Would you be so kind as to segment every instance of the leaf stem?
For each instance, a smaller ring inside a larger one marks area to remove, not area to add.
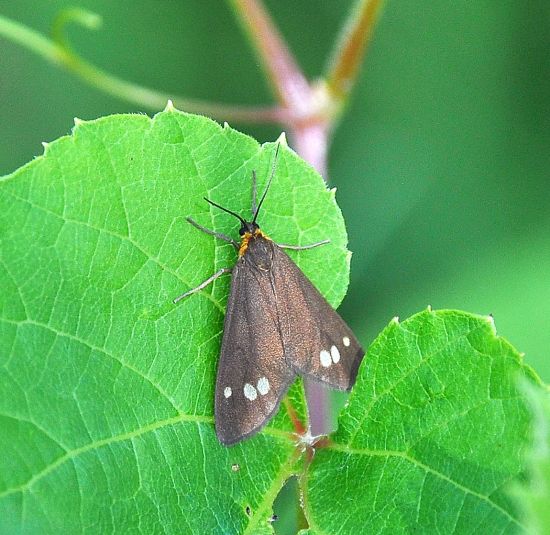
[[[280,103],[284,106],[293,109],[307,107],[310,91],[310,87],[308,82],[270,17],[261,0],[229,0],[249,37]]]
[[[297,153],[312,165],[327,181],[327,152],[333,125],[341,111],[343,102],[350,91],[382,4],[382,0],[359,0],[351,14],[336,46],[328,70],[327,81],[309,84],[260,0],[229,0],[248,34],[280,103],[288,111],[290,118],[290,134]],[[317,382],[304,380],[309,415],[310,431],[313,436],[330,432],[330,395],[326,388]]]
[[[32,51],[58,67],[65,68],[90,84],[104,92],[146,108],[157,111],[165,106],[168,100],[172,100],[175,106],[188,112],[208,115],[221,121],[227,120],[236,122],[257,123],[271,123],[288,124],[288,113],[278,106],[255,107],[227,105],[188,98],[155,90],[132,83],[111,75],[83,59],[70,48],[64,33],[65,25],[70,22],[77,22],[89,28],[97,28],[100,19],[97,15],[77,9],[64,11],[58,18],[53,29],[55,40],[50,40],[38,32],[0,15],[0,35]]]
[[[358,0],[343,28],[334,48],[327,66],[325,77],[330,94],[336,99],[341,101],[347,97],[351,90],[355,81],[366,50],[385,0]]]
[[[327,169],[326,162],[326,151],[328,138],[327,119],[317,120],[316,116],[319,110],[319,101],[316,89],[309,84],[260,0],[229,0],[250,38],[253,45],[279,101],[284,108],[289,110],[291,134],[298,154],[311,164],[325,177]],[[304,383],[308,409],[310,431],[313,435],[329,433],[330,400],[328,391],[318,383],[305,379]]]

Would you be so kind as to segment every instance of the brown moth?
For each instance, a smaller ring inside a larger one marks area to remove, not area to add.
[[[282,399],[297,375],[308,377],[340,390],[349,390],[353,386],[364,351],[349,327],[290,258],[283,249],[308,249],[325,244],[328,240],[300,247],[276,244],[258,226],[257,217],[274,176],[279,145],[277,145],[271,175],[260,201],[256,207],[256,176],[253,172],[252,221],[247,221],[237,214],[207,199],[209,203],[234,216],[240,221],[240,243],[227,236],[210,230],[187,218],[198,229],[234,245],[238,252],[238,258],[234,267],[221,269],[198,286],[175,299],[175,303],[203,288],[225,273],[232,273],[232,281],[225,318],[220,360],[218,366],[215,394],[215,427],[218,438],[223,445],[231,445],[253,435],[266,425],[277,410]]]

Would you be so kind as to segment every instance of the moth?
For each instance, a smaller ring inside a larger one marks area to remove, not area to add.
[[[233,268],[223,268],[197,286],[176,298],[175,303],[201,290],[224,274],[232,273],[232,280],[225,318],[221,352],[217,372],[215,395],[215,427],[218,440],[225,445],[234,444],[256,433],[265,426],[277,410],[290,385],[298,375],[319,381],[335,389],[348,390],[353,386],[364,351],[349,327],[285,252],[284,249],[309,249],[328,243],[329,239],[304,246],[277,244],[260,229],[257,218],[274,176],[279,148],[277,144],[270,176],[260,200],[256,205],[257,176],[253,171],[252,218],[249,222],[238,214],[206,198],[207,202],[240,220],[240,243],[229,237],[204,227],[188,217],[187,221],[200,230],[233,245],[238,252],[238,258]]]

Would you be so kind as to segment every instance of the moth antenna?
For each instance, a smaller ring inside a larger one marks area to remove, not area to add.
[[[257,177],[256,172],[254,169],[252,172],[253,185],[252,190],[252,207],[251,214],[253,218],[256,212],[257,196]]]
[[[261,198],[255,211],[252,223],[256,223],[256,219],[258,215],[259,211],[266,196],[270,186],[275,173],[280,145],[280,143],[277,143],[275,155],[273,161],[270,177]]]
[[[204,200],[205,200],[210,204],[235,217],[240,221],[243,226],[247,226],[245,221],[241,216],[234,212],[216,203],[205,197],[204,196]]]

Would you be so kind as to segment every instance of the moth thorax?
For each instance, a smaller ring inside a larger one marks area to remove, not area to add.
[[[258,229],[255,233],[248,238],[244,250],[241,242],[242,257],[243,255],[248,264],[263,271],[271,269],[273,258],[273,245],[270,239]]]
[[[239,249],[239,257],[242,257],[248,249],[250,241],[258,238],[262,238],[269,239],[257,226],[251,231],[247,230],[243,232],[242,227],[240,232],[241,236],[241,241]]]

